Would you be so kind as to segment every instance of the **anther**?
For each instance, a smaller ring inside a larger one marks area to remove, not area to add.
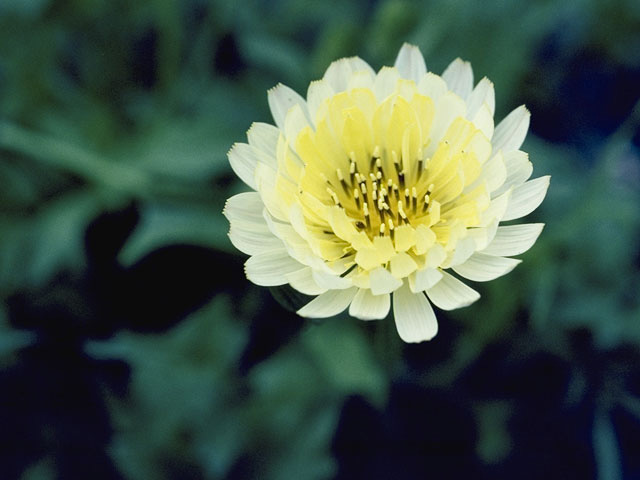
[[[394,239],[394,226],[393,222],[391,218],[388,219],[388,224],[390,235],[392,242]]]
[[[398,177],[400,185],[401,188],[405,188],[405,172],[403,171],[398,173]]]
[[[426,194],[424,198],[424,203],[422,209],[423,214],[427,209],[429,205],[430,198],[428,194]]]
[[[416,187],[413,187],[412,190],[412,209],[415,214],[417,207],[417,191]]]
[[[395,150],[391,152],[392,160],[397,173],[399,173],[401,169],[401,167],[397,153],[396,154]]]
[[[339,199],[337,195],[332,189],[327,187],[327,191],[333,200],[336,206],[342,207],[341,206]]]
[[[363,205],[363,211],[366,223],[367,230],[371,228],[371,224],[368,206],[367,202],[364,202]]]
[[[340,182],[345,193],[348,193],[348,186],[346,182],[342,173],[342,170],[339,168],[336,170],[337,176]]]
[[[397,201],[398,199],[399,201],[399,189],[397,184],[393,184],[393,189],[394,195]]]
[[[405,202],[407,205],[408,207],[411,203],[410,196],[410,192],[408,188],[407,187],[404,191]]]
[[[383,222],[380,226],[379,232],[379,236],[382,237],[384,236],[385,232],[385,225]]]
[[[360,209],[360,196],[359,192],[357,188],[356,188],[353,190],[353,194],[357,208]]]

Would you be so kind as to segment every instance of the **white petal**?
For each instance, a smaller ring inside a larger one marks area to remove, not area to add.
[[[424,291],[432,287],[442,279],[442,274],[437,268],[427,268],[415,272],[409,276],[409,285],[412,292],[419,293]]]
[[[248,279],[257,285],[266,286],[273,286],[282,285],[289,282],[286,275],[306,267],[292,258],[285,248],[262,252],[249,258],[245,264],[245,272]]]
[[[506,221],[520,218],[530,213],[540,205],[546,195],[550,180],[550,176],[543,176],[527,182],[519,186],[514,188],[506,211],[501,221]]]
[[[376,75],[369,71],[359,71],[351,74],[347,86],[347,90],[358,88],[362,88],[371,89]]]
[[[421,78],[418,84],[418,91],[422,94],[431,98],[435,101],[439,99],[443,95],[447,92],[448,88],[446,83],[441,77],[430,72],[429,72]]]
[[[382,102],[390,95],[395,92],[398,80],[401,78],[400,74],[396,68],[388,67],[385,66],[381,68],[375,79],[373,89],[375,95],[378,102]]]
[[[280,134],[279,129],[272,125],[266,123],[254,122],[248,131],[247,134],[249,144],[258,150],[266,154],[266,156],[273,160],[273,166],[276,167],[276,156],[278,141]]]
[[[404,43],[398,54],[394,65],[398,70],[403,78],[413,80],[417,84],[426,72],[426,67],[423,55],[421,53],[418,47],[407,43]]]
[[[330,290],[320,295],[296,312],[301,316],[311,318],[324,318],[333,316],[339,314],[347,308],[356,294],[358,289],[357,287],[353,287],[345,290]]]
[[[227,201],[223,213],[230,222],[230,229],[229,236],[233,245],[241,251],[250,255],[254,255],[264,251],[283,247],[282,242],[269,229],[266,221],[260,213],[265,209],[259,196],[256,192],[247,192],[233,196]]]
[[[432,339],[437,334],[438,328],[437,319],[429,302],[423,293],[413,294],[406,283],[393,294],[393,303],[394,317],[398,333],[402,340],[408,343],[415,343]]]
[[[512,188],[502,194],[492,199],[487,209],[482,212],[480,226],[487,227],[496,220],[500,221],[503,217],[505,213],[512,195]]]
[[[481,252],[489,255],[504,256],[512,256],[521,254],[528,250],[535,242],[542,231],[544,224],[540,223],[534,224],[526,224],[498,227],[494,240]]]
[[[371,290],[374,295],[380,295],[393,292],[402,285],[402,281],[393,276],[389,271],[382,267],[378,267],[369,273],[370,285]]]
[[[451,310],[467,306],[478,300],[480,297],[479,293],[446,272],[442,272],[443,278],[434,286],[426,291],[430,300],[438,307],[444,310]]]
[[[526,136],[529,127],[530,117],[530,113],[524,105],[523,105],[510,112],[496,127],[492,138],[493,152],[501,150],[505,153],[514,150],[518,150],[522,144]]]
[[[433,124],[430,134],[431,142],[425,153],[431,156],[438,147],[439,143],[453,121],[458,117],[464,117],[466,113],[466,105],[460,97],[453,93],[447,92],[437,101]]]
[[[512,187],[515,187],[520,185],[530,178],[534,167],[528,158],[528,154],[519,150],[514,150],[503,154],[503,158],[507,172],[507,176],[502,186],[492,193],[495,196],[499,195]]]
[[[263,216],[264,205],[259,193],[255,192],[244,192],[228,198],[224,208],[223,213],[231,224],[236,221],[258,223],[267,223]]]
[[[313,272],[313,277],[317,284],[322,287],[330,290],[337,289],[345,289],[351,287],[353,283],[350,279],[341,277],[337,275],[330,273],[317,270]]]
[[[410,255],[404,252],[398,252],[391,258],[390,263],[390,269],[392,274],[397,278],[401,279],[406,277],[415,271],[419,267]]]
[[[298,135],[301,130],[310,125],[306,115],[303,111],[299,104],[291,107],[286,115],[284,126],[284,132],[287,140],[292,148],[295,147],[295,143]]]
[[[507,258],[479,253],[475,253],[463,264],[453,267],[453,270],[461,276],[471,280],[480,282],[493,280],[508,273],[522,261],[518,259]]]
[[[358,57],[351,57],[349,58],[343,58],[332,62],[326,71],[323,78],[331,87],[335,93],[338,93],[346,90],[352,73],[363,71],[370,72],[373,76],[374,72],[373,69],[363,60]]]
[[[275,122],[279,129],[284,131],[285,119],[289,109],[296,105],[300,105],[305,115],[308,115],[306,103],[303,97],[290,88],[282,84],[279,84],[268,91],[268,103]]]
[[[256,168],[259,161],[259,154],[257,150],[248,144],[242,143],[235,143],[228,153],[228,159],[233,170],[242,181],[252,189],[257,190],[255,175]]]
[[[437,243],[431,247],[427,253],[426,258],[426,264],[427,268],[434,268],[439,267],[446,258],[447,254],[443,246]]]
[[[249,255],[255,255],[267,250],[277,249],[283,246],[282,241],[276,237],[271,233],[266,225],[258,225],[248,222],[235,222],[231,224],[229,235],[230,240],[237,249]]]
[[[460,239],[457,243],[448,261],[442,264],[442,268],[450,268],[448,267],[459,265],[465,262],[473,255],[476,250],[476,244],[474,238],[468,235],[467,237]]]
[[[462,99],[466,99],[471,93],[473,86],[473,72],[470,63],[457,58],[446,68],[441,77],[446,81],[449,89],[459,95]]]
[[[490,111],[488,106],[484,103],[471,119],[477,128],[485,135],[487,139],[491,139],[493,135],[494,131],[494,122],[493,115]],[[469,112],[466,116],[470,117]]]
[[[492,241],[496,233],[499,224],[499,220],[495,219],[486,227],[471,228],[467,229],[467,234],[473,238],[476,244],[477,250],[482,250],[488,246]]]
[[[307,102],[310,119],[315,125],[318,110],[325,100],[329,98],[335,94],[335,92],[327,82],[323,80],[310,82],[307,93]]]
[[[313,271],[309,266],[300,270],[287,274],[286,277],[288,282],[293,288],[302,293],[308,295],[320,295],[328,290],[319,286],[315,281],[312,275]]]
[[[483,105],[483,104],[487,106],[490,113],[493,116],[495,112],[495,96],[493,83],[488,79],[485,76],[475,87],[467,100],[468,112],[468,118],[472,119]]]
[[[349,309],[349,315],[362,320],[373,320],[382,319],[386,317],[390,309],[390,294],[377,295],[373,295],[369,289],[359,289],[352,302]]]
[[[478,178],[471,184],[465,188],[465,193],[472,191],[483,183],[486,184],[487,189],[490,193],[500,189],[505,192],[507,190],[502,188],[507,177],[507,169],[501,152],[499,152],[495,155],[482,166],[482,170]]]

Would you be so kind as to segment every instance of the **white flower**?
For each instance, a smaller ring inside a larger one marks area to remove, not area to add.
[[[485,77],[474,87],[471,65],[456,58],[441,76],[428,72],[418,47],[404,44],[393,67],[384,67],[377,73],[357,56],[332,62],[321,80],[310,83],[306,99],[282,84],[268,91],[268,101],[276,126],[255,122],[247,133],[248,143],[235,144],[228,154],[233,171],[254,191],[230,197],[224,211],[231,224],[229,235],[234,246],[251,256],[246,263],[246,276],[257,285],[272,286],[288,284],[301,293],[318,296],[297,312],[304,317],[329,317],[348,309],[351,316],[366,320],[387,317],[393,295],[393,312],[399,336],[408,343],[429,340],[437,334],[437,322],[431,303],[446,311],[466,306],[478,300],[479,294],[449,272],[473,281],[489,281],[510,272],[521,260],[510,258],[531,248],[544,224],[499,226],[499,222],[521,218],[537,208],[547,193],[549,176],[528,180],[533,169],[526,153],[519,150],[528,130],[530,113],[523,105],[513,111],[494,128],[494,85]]]

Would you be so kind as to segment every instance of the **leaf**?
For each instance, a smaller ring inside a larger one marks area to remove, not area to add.
[[[141,258],[147,253],[157,248],[170,244],[181,243],[215,248],[230,253],[238,253],[229,240],[227,234],[229,226],[220,209],[195,205],[183,204],[148,203],[141,208],[141,219],[137,227],[125,245],[119,256],[119,260],[125,265],[131,265]]]
[[[623,476],[621,460],[618,442],[612,422],[608,414],[601,411],[597,411],[594,419],[593,430],[593,445],[599,480],[621,480]]]
[[[371,344],[364,336],[358,320],[339,317],[335,319],[327,320],[322,324],[309,329],[302,336],[302,340],[313,356],[314,360],[325,376],[325,380],[344,395],[355,394],[361,394],[368,397],[373,402],[379,405],[386,399],[387,391],[387,384],[386,377],[373,352]]]

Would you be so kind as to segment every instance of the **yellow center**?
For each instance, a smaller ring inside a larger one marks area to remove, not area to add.
[[[467,229],[482,225],[482,213],[489,205],[490,197],[481,175],[483,163],[490,157],[491,145],[486,136],[464,117],[466,107],[461,99],[449,91],[436,105],[430,97],[418,93],[414,81],[400,81],[394,94],[379,102],[369,88],[355,88],[332,96],[319,106],[315,118],[315,129],[307,126],[295,132],[295,138],[287,138],[298,156],[286,153],[287,148],[279,148],[279,176],[288,181],[279,183],[280,192],[301,206],[309,244],[328,264],[340,264],[364,272],[380,267],[389,268],[394,276],[401,278],[429,263],[429,252],[437,245],[438,252],[453,252],[458,240],[467,235]],[[287,192],[284,184],[292,181],[298,190]]]

